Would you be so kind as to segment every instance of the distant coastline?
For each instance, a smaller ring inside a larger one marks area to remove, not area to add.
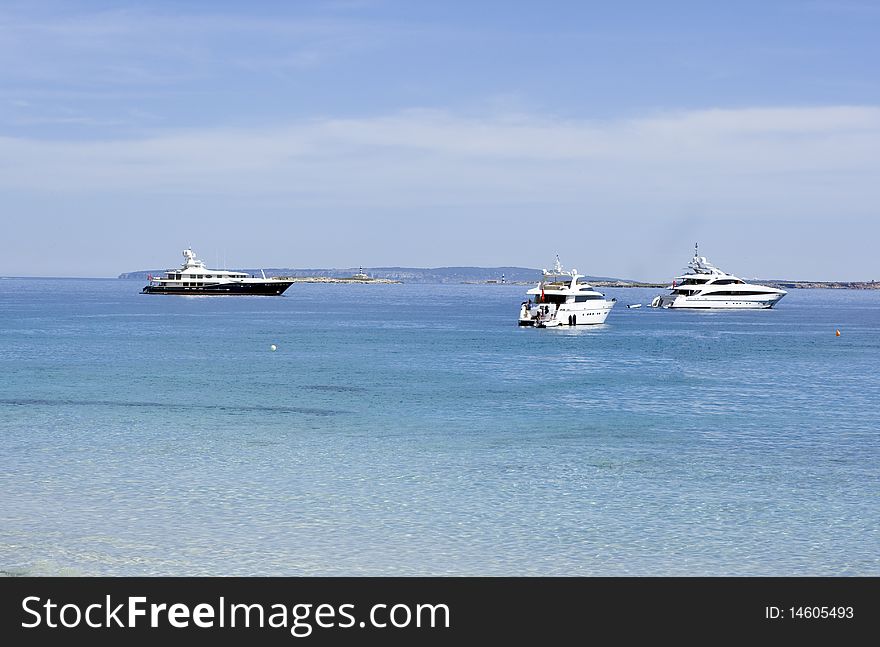
[[[402,267],[342,268],[229,268],[259,277],[263,271],[267,277],[285,277],[301,283],[418,283],[431,284],[494,283],[527,283],[533,285],[540,279],[542,273],[540,269],[517,267],[478,267],[463,266],[459,267],[424,268]],[[163,276],[167,270],[153,269],[122,273],[117,278],[147,280],[149,275]],[[611,277],[588,277],[593,280],[619,280]],[[361,269],[369,278],[358,277]]]
[[[264,272],[266,276],[285,277],[296,283],[394,284],[399,283],[511,285],[533,285],[540,280],[542,273],[540,269],[517,267],[448,267],[434,268],[378,267],[364,269],[370,278],[362,278],[355,276],[359,268],[322,269],[312,268],[293,268],[239,269],[244,272],[257,276]],[[880,289],[880,281],[815,281],[760,279],[750,279],[757,283],[784,289],[845,289],[868,290]],[[671,282],[656,283],[602,276],[586,276],[586,280],[596,287],[611,288],[644,288],[665,289]],[[120,279],[147,280],[149,275],[162,276],[166,270],[154,270],[126,272],[119,275]]]
[[[842,289],[873,290],[880,289],[880,282],[871,281],[863,282],[821,281],[765,280],[761,279],[751,279],[750,281],[759,284],[784,289]],[[667,289],[670,285],[669,281],[661,284],[655,283],[646,283],[627,281],[596,281],[592,284],[597,287],[615,287],[620,288],[629,287]]]
[[[367,284],[398,284],[403,281],[385,278],[372,278],[342,277],[338,278],[322,276],[306,276],[302,277],[290,276],[283,276],[279,277],[290,280],[294,283],[344,283]]]
[[[880,282],[872,281],[843,282],[841,281],[763,281],[764,284],[784,289],[842,289],[873,290],[880,289]]]

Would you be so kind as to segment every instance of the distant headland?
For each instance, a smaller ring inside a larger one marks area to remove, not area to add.
[[[398,284],[403,281],[386,278],[360,277],[355,275],[346,277],[308,276],[299,276],[286,275],[278,277],[288,279],[295,283],[339,283],[372,284]]]
[[[263,272],[268,276],[292,278],[295,282],[334,283],[422,283],[429,284],[494,283],[516,284],[521,283],[535,284],[541,277],[541,269],[517,267],[451,267],[429,268],[395,267],[377,267],[373,268],[234,268],[235,270],[258,276]],[[118,278],[146,280],[149,275],[162,276],[166,270],[144,270],[120,274]],[[618,280],[608,277],[589,277],[599,280]]]
[[[542,269],[515,267],[485,267],[458,266],[433,268],[391,267],[361,268],[233,268],[258,277],[263,271],[267,277],[283,277],[292,279],[295,283],[336,283],[377,284],[407,283],[426,284],[465,284],[534,285],[542,277]],[[784,289],[880,289],[880,281],[811,281],[754,279],[761,284]],[[586,280],[597,287],[614,288],[651,288],[662,289],[669,286],[669,282],[655,283],[603,276],[585,276]],[[166,270],[153,269],[128,272],[119,275],[119,279],[147,280],[149,276],[162,276]]]

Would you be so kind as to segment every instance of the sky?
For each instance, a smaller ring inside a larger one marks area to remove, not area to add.
[[[880,2],[857,0],[698,2],[543,2],[344,0],[317,2],[0,2],[0,276],[115,276],[122,272],[176,266],[189,245],[209,264],[233,267],[552,266],[555,256],[586,274],[661,281],[678,274],[692,254],[695,241],[713,263],[740,276],[816,280],[880,280],[880,66]]]

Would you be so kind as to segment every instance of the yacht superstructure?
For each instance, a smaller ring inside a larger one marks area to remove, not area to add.
[[[519,319],[519,326],[549,327],[600,324],[604,322],[617,299],[605,299],[605,295],[597,291],[590,284],[580,281],[584,276],[579,274],[575,268],[570,271],[564,270],[557,256],[553,271],[544,269],[542,279],[536,287],[526,292],[529,299],[521,304]]]
[[[272,277],[255,277],[245,273],[234,271],[209,269],[195,255],[191,248],[183,250],[184,262],[181,267],[167,270],[165,277],[149,277],[149,284],[141,291],[146,294],[201,295],[265,295],[274,296],[281,295],[291,285],[293,281]]]
[[[749,283],[716,267],[703,256],[699,255],[698,245],[695,245],[694,256],[688,264],[688,272],[676,277],[669,287],[669,294],[656,296],[652,302],[651,307],[707,309],[746,309],[771,308],[788,293],[777,288]]]

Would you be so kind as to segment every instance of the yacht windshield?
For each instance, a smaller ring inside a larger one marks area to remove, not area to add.
[[[563,295],[555,295],[545,294],[543,302],[540,295],[532,296],[533,303],[534,305],[553,304],[560,304],[565,303],[567,297]]]

